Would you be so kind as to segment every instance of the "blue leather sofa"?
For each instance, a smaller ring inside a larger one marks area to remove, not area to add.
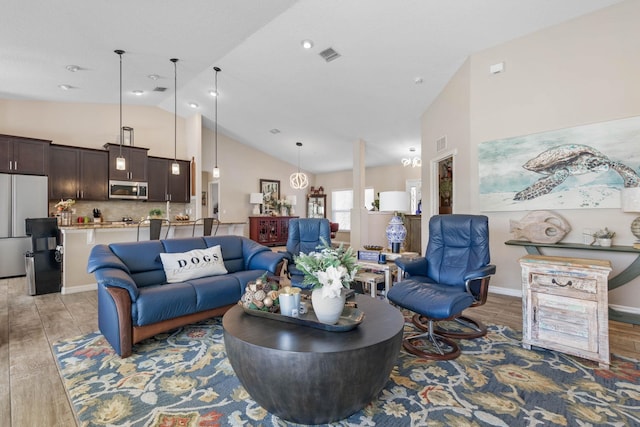
[[[273,276],[281,266],[284,254],[273,252],[268,248],[242,236],[217,236],[119,243],[93,246],[88,262],[88,272],[94,274],[98,287],[98,311],[99,329],[117,353],[122,357],[130,356],[134,344],[159,333],[208,318],[221,315],[239,301],[247,283],[267,273]],[[219,244],[227,274],[203,277],[176,283],[168,283],[159,253],[182,253],[197,249],[207,249]]]

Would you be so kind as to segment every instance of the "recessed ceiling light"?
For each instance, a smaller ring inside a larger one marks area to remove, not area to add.
[[[210,95],[216,97],[214,96],[218,96],[218,93],[213,89],[209,91],[209,93]]]
[[[423,79],[422,77],[418,77],[414,79],[414,84],[421,84],[423,83]]]
[[[60,84],[62,85],[58,85],[59,88],[66,91],[67,90],[73,89],[73,86],[65,84]]]
[[[198,103],[193,102],[189,103],[189,105],[190,107],[195,109],[199,107],[199,105],[197,104]]]
[[[313,41],[309,40],[303,40],[301,43],[302,47],[305,49],[310,49],[314,46]]]
[[[274,128],[270,130],[270,133],[274,134],[278,134],[282,132],[279,129],[275,128]]]
[[[67,64],[66,69],[71,72],[76,72],[80,70],[80,67],[76,65],[68,65]]]
[[[154,80],[154,81],[159,79],[160,76],[156,74],[151,74],[147,76],[149,79]]]
[[[140,96],[144,94],[144,91],[142,90],[133,90],[132,93],[137,96]]]

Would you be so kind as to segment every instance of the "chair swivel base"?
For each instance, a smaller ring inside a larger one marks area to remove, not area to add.
[[[453,329],[447,329],[442,327],[440,323],[436,323],[434,330],[438,335],[455,339],[474,339],[487,335],[487,327],[481,322],[465,316],[459,316],[451,320],[457,322],[456,326],[460,326],[463,328]],[[418,314],[415,314],[412,319],[413,324],[420,329],[424,331],[428,331],[428,319],[425,317]]]
[[[448,338],[427,332],[404,337],[403,344],[404,349],[408,352],[419,357],[430,360],[449,360],[457,358],[461,353],[459,346],[452,340]],[[437,351],[425,351],[425,345],[419,345],[420,340],[421,342],[427,341]]]

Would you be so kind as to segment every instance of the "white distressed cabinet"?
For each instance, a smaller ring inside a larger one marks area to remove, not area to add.
[[[533,346],[559,351],[599,362],[601,367],[608,367],[610,362],[608,323],[608,278],[611,268],[610,261],[576,258],[528,255],[521,258],[523,297],[523,347],[529,349]]]

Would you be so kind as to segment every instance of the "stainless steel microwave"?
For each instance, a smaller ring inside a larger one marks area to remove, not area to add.
[[[109,198],[114,199],[139,199],[144,200],[148,199],[148,182],[135,182],[123,181],[109,180]]]

